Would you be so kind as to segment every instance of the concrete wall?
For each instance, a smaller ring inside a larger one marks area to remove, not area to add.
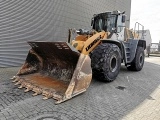
[[[23,63],[30,47],[28,46],[27,41],[63,41],[67,40],[67,36],[68,28],[77,28],[77,29],[81,28],[90,29],[90,22],[93,14],[108,11],[118,10],[122,11],[126,11],[127,19],[131,18],[130,17],[131,0],[0,0],[0,67],[19,66]],[[129,26],[129,21],[126,25]]]

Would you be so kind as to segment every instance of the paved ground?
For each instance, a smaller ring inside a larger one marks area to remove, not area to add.
[[[58,105],[55,105],[53,99],[46,100],[42,100],[42,96],[32,97],[33,92],[23,93],[24,89],[18,89],[16,85],[15,87],[9,78],[16,74],[19,68],[1,68],[0,71],[0,120],[29,120],[27,119],[36,120],[160,120],[160,57],[151,57],[146,59],[143,71],[137,72],[131,72],[126,70],[125,66],[121,66],[121,70],[119,75],[115,81],[111,83],[104,83],[97,80],[93,79],[88,91],[68,101]]]
[[[160,65],[160,57],[156,57],[150,56],[151,57],[147,57],[146,56],[145,61],[148,62]]]

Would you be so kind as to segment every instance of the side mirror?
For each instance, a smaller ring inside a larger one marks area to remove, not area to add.
[[[93,26],[94,20],[94,18],[92,18],[91,21],[91,26]]]
[[[122,23],[125,23],[126,16],[124,15],[122,15],[122,21],[121,19]]]
[[[117,32],[116,28],[112,28],[112,32],[114,33],[118,33]]]

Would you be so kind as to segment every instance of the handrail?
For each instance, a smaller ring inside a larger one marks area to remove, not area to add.
[[[141,39],[144,39],[144,26],[138,22],[135,23],[134,32],[134,38],[137,32],[136,31],[137,25],[138,27],[138,38],[139,36],[140,31],[139,33],[140,30],[139,29],[140,25],[142,28],[141,32],[142,30],[142,34]]]

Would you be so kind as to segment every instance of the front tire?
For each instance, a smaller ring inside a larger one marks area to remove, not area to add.
[[[101,44],[96,48],[95,49],[91,54],[91,65],[93,73],[93,77],[94,75],[97,79],[102,80],[108,82],[110,82],[116,79],[116,77],[117,77],[120,70],[121,64],[121,53],[119,47],[117,45],[110,43],[103,43]]]
[[[137,49],[136,54],[134,59],[131,63],[130,66],[127,66],[127,69],[131,71],[139,71],[143,68],[144,62],[144,57],[145,59],[144,52],[144,48],[142,47],[137,47]]]

